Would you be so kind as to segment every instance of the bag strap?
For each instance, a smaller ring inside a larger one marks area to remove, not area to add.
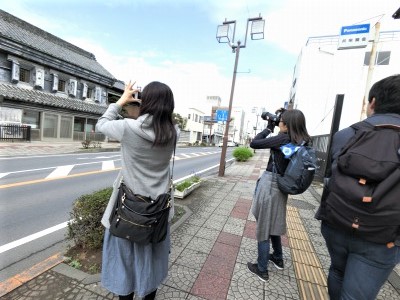
[[[400,127],[399,125],[391,124],[378,124],[374,125],[364,120],[362,121],[361,121],[351,125],[350,127],[357,131],[357,130],[362,129],[366,129],[381,128],[394,129],[392,130],[400,131]]]

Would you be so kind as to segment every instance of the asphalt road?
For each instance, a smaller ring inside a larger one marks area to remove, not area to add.
[[[121,165],[119,153],[113,152],[49,155],[0,158],[0,282],[30,267],[48,257],[65,249],[66,222],[68,221],[73,202],[80,196],[103,188],[110,187],[116,176]],[[203,176],[213,173],[217,173],[221,152],[220,148],[212,147],[196,148],[177,148],[173,181],[178,181],[184,177],[196,174]],[[231,159],[232,148],[228,148],[227,160]]]

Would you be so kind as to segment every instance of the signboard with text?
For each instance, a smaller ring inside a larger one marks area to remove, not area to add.
[[[228,115],[228,110],[216,110],[217,117],[217,121],[227,121]]]
[[[370,28],[370,24],[357,24],[359,25],[343,26],[341,29],[341,33],[339,37],[338,50],[348,49],[363,48],[367,46],[369,41]]]

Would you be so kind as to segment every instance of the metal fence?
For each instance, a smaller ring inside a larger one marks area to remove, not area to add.
[[[21,125],[0,125],[0,140],[3,141],[12,141],[16,140],[21,141],[31,141],[31,126]]]
[[[74,131],[73,136],[73,140],[76,141],[83,141],[87,140],[94,141],[103,142],[105,139],[106,138],[104,134],[96,132],[82,132]]]

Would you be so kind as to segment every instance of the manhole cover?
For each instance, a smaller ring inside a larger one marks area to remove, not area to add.
[[[313,210],[315,207],[315,206],[305,201],[297,199],[289,198],[288,203],[288,205],[298,208],[303,209],[309,210]]]

